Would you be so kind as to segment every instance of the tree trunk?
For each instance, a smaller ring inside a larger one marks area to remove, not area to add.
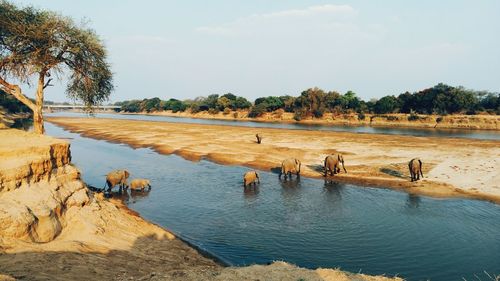
[[[45,77],[45,73],[43,72],[39,74],[39,76],[36,97],[35,107],[33,110],[34,132],[38,134],[43,134],[45,133],[43,117],[43,104],[44,98],[43,93],[44,95]]]

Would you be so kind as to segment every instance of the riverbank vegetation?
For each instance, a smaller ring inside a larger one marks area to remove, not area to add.
[[[232,111],[239,110],[248,110],[248,117],[253,118],[261,116],[267,112],[273,112],[278,110],[293,113],[296,121],[310,117],[321,118],[326,113],[339,114],[349,114],[356,113],[359,119],[364,120],[364,114],[386,114],[399,113],[410,114],[407,121],[413,121],[419,118],[417,114],[435,114],[439,115],[458,114],[500,114],[500,93],[472,90],[461,87],[455,87],[440,83],[433,87],[412,93],[407,92],[397,95],[389,95],[376,100],[365,101],[358,97],[356,93],[349,91],[344,94],[334,91],[327,91],[317,88],[311,88],[304,91],[298,96],[285,95],[281,96],[270,96],[257,98],[252,104],[243,97],[239,97],[230,93],[219,96],[215,94],[190,100],[181,101],[176,99],[162,100],[158,98],[118,102],[114,104],[121,106],[121,111],[128,112],[154,112],[170,110],[174,112],[182,112],[188,110],[192,113],[197,113],[203,111],[213,114],[223,112],[228,114]]]

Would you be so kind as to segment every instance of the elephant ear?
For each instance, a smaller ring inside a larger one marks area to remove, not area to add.
[[[127,170],[124,170],[125,177],[128,178],[130,174],[129,173]]]

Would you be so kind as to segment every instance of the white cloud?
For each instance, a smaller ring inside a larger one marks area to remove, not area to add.
[[[327,4],[323,5],[312,6],[302,9],[292,9],[262,14],[255,14],[237,19],[231,22],[218,25],[204,26],[196,28],[196,32],[218,35],[242,35],[246,33],[250,33],[257,28],[264,28],[270,30],[275,30],[277,26],[281,30],[294,28],[298,25],[310,26],[311,24],[324,23],[344,22],[352,19],[357,15],[357,11],[349,5],[337,5]]]

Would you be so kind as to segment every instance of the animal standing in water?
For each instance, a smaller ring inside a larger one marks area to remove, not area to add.
[[[262,138],[263,137],[258,134],[256,134],[257,143],[260,144],[261,144]]]
[[[283,161],[281,166],[281,170],[279,176],[280,179],[282,174],[286,176],[283,178],[287,179],[287,174],[291,180],[292,174],[293,173],[294,173],[299,177],[300,177],[301,163],[298,159],[292,158],[290,158]]]
[[[127,170],[116,170],[111,172],[106,175],[106,184],[108,188],[108,193],[114,186],[119,185],[120,187],[120,191],[124,188],[128,187],[127,182],[127,180],[130,174]]]
[[[151,189],[150,180],[144,179],[134,179],[130,182],[129,186],[131,190],[135,190],[135,191],[139,190],[144,191],[147,186],[150,191]]]
[[[329,171],[331,176],[332,176],[340,172],[340,164],[342,164],[342,167],[345,173],[347,173],[346,169],[345,169],[343,156],[340,154],[332,154],[334,155],[329,155],[325,158],[324,163],[324,176],[326,177]]]
[[[252,184],[252,182],[255,186],[257,182],[258,183],[260,184],[260,179],[258,173],[255,171],[249,171],[245,173],[243,177],[244,187],[245,187]]]
[[[415,158],[411,160],[410,161],[408,165],[412,183],[413,181],[417,181],[420,179],[420,175],[422,178],[424,177],[422,171],[422,162],[419,158]]]

